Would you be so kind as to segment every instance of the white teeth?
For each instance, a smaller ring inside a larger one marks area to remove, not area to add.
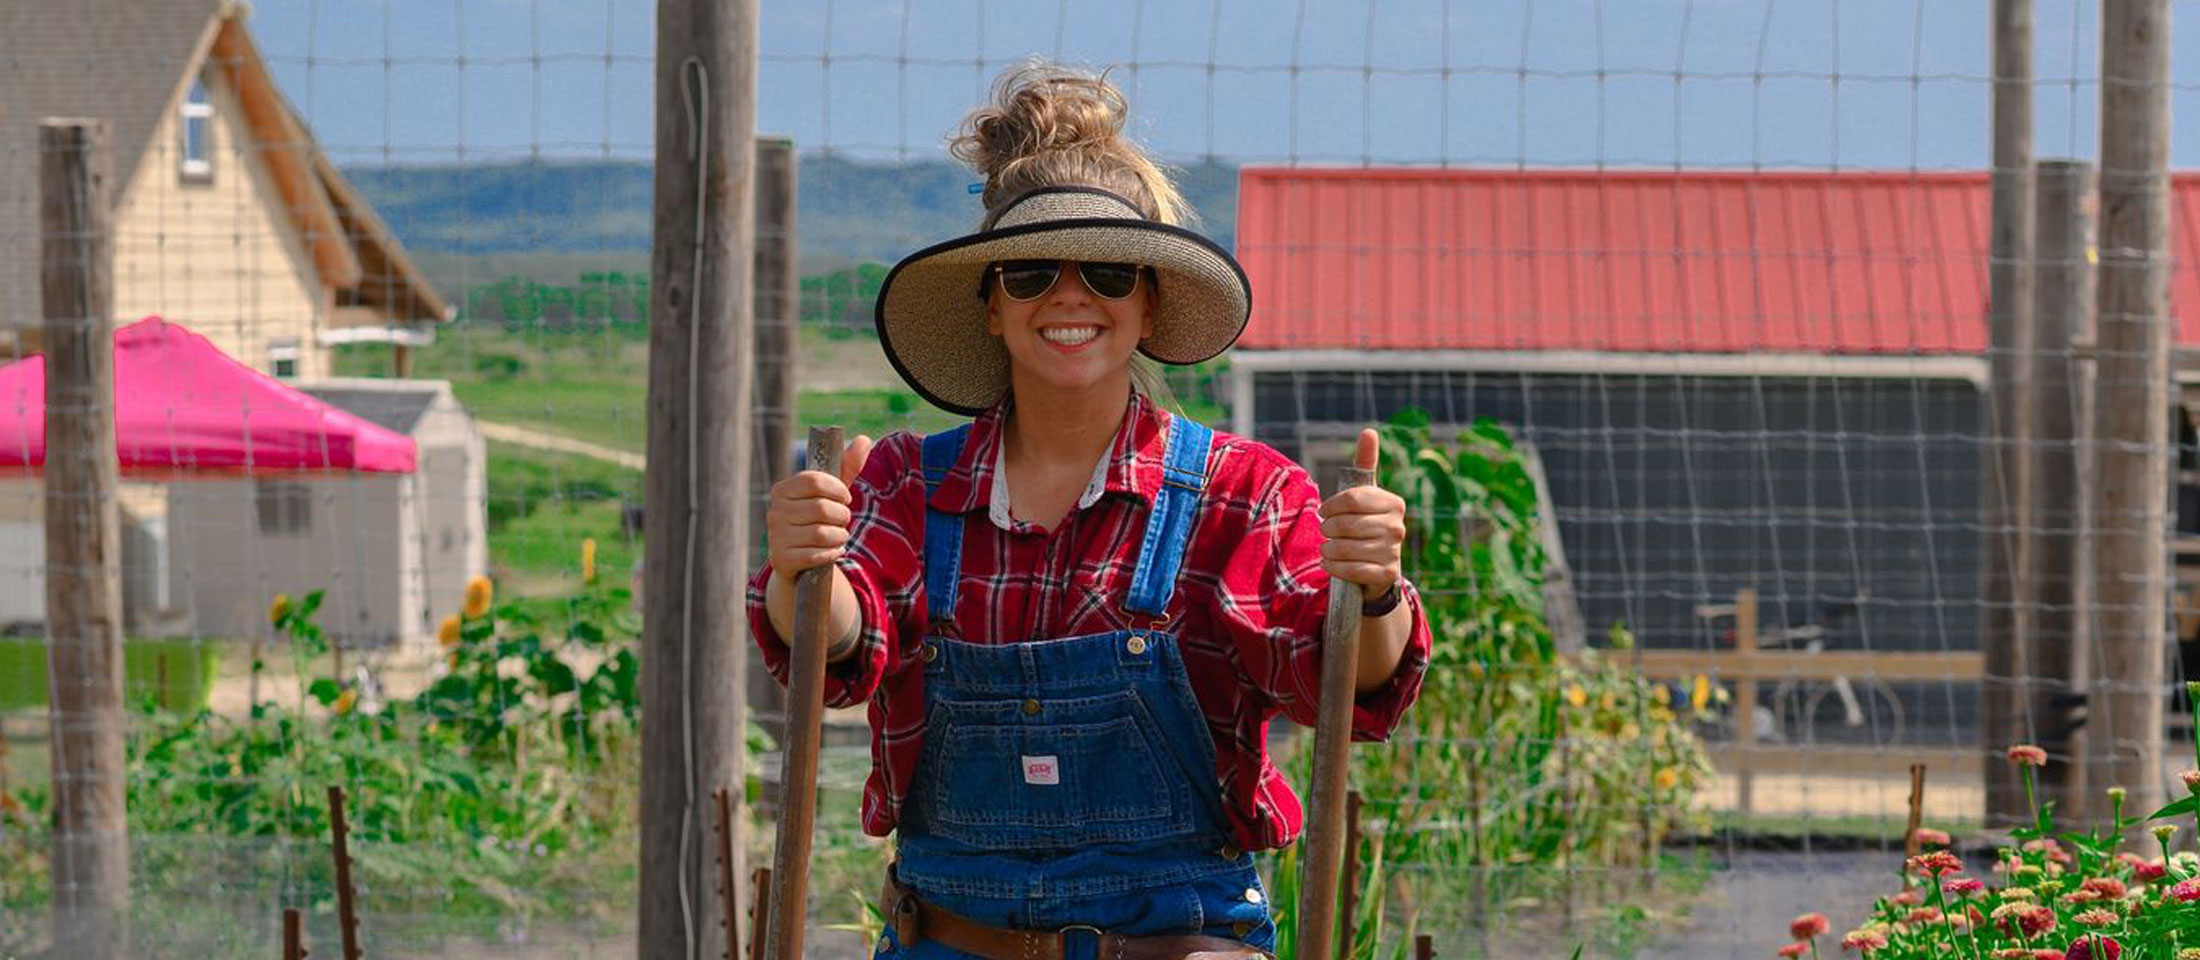
[[[1041,329],[1040,335],[1051,342],[1071,346],[1082,344],[1096,338],[1099,332],[1097,327],[1052,327]]]

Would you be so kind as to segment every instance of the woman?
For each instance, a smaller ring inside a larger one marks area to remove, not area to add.
[[[869,701],[874,763],[862,800],[865,831],[898,837],[879,958],[1255,957],[1272,948],[1275,933],[1250,851],[1288,844],[1301,830],[1301,807],[1265,751],[1271,716],[1315,724],[1321,629],[1332,576],[1360,584],[1364,599],[1355,738],[1384,739],[1418,692],[1430,641],[1413,589],[1399,574],[1404,502],[1372,486],[1321,499],[1305,472],[1268,447],[1169,415],[1153,398],[1158,381],[1135,353],[1169,364],[1199,363],[1229,347],[1249,318],[1250,287],[1230,254],[1178,224],[1186,207],[1162,171],[1122,134],[1126,102],[1107,80],[1036,62],[1009,71],[951,144],[985,179],[981,230],[914,253],[889,273],[876,308],[881,343],[898,371],[929,402],[976,420],[944,434],[852,441],[839,476],[806,471],[774,485],[765,523],[770,562],[749,588],[750,619],[769,668],[785,682],[795,574],[829,564],[833,581],[826,700],[833,707]],[[1359,463],[1374,465],[1375,433],[1360,436]]]

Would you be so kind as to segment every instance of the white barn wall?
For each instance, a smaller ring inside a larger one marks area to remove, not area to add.
[[[28,479],[0,479],[0,628],[13,623],[43,622],[45,616],[43,500],[38,482]]]
[[[256,480],[207,480],[174,485],[169,522],[176,577],[175,587],[200,635],[242,639],[267,629],[267,605],[277,593],[298,596],[319,588],[325,594],[318,621],[328,634],[342,637],[347,645],[383,645],[405,636],[408,611],[403,582],[411,524],[405,508],[412,478],[388,476],[345,476],[264,482],[302,482],[311,493],[309,528],[297,533],[259,531]]]

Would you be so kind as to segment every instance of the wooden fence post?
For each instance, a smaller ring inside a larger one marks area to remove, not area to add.
[[[758,1],[754,0],[657,0],[654,63],[655,143],[647,427],[644,616],[641,663],[643,726],[639,845],[638,960],[687,960],[727,953],[719,902],[708,894],[718,879],[709,851],[711,790],[743,782],[747,627],[743,600],[748,557],[754,188]]]
[[[2118,784],[2128,790],[2128,809],[2151,810],[2163,803],[2160,762],[2164,738],[2164,683],[2168,644],[2167,494],[2170,483],[2171,324],[2167,309],[2169,266],[2168,96],[2168,0],[2105,0],[2102,6],[2100,149],[2101,234],[2098,287],[2097,390],[2093,429],[2095,470],[2093,553],[2098,628],[2092,635],[2100,681],[2092,685],[2088,723],[2089,791]]]
[[[119,564],[118,469],[113,407],[112,164],[110,135],[105,121],[59,118],[42,121],[39,132],[42,241],[42,292],[46,353],[44,489],[48,675],[53,698],[51,714],[53,820],[51,877],[55,942],[68,945],[72,956],[104,960],[127,954],[126,915],[130,882],[129,843],[125,818],[122,630]]]
[[[282,960],[306,960],[310,953],[304,944],[302,917],[301,911],[297,908],[285,908],[282,913]]]
[[[2033,684],[2039,668],[2031,641],[2035,611],[2031,583],[2033,493],[2034,405],[2031,392],[2035,371],[2033,304],[2035,226],[2032,97],[2032,0],[1993,0],[1993,156],[1991,208],[1989,383],[1982,406],[1985,443],[1982,499],[1985,549],[1981,641],[1984,658],[1981,735],[1987,749],[2036,738]],[[1990,825],[2021,822],[2026,814],[2023,789],[2009,764],[1986,764],[1986,816]]]
[[[2086,800],[2082,739],[2075,736],[2081,659],[2087,618],[2081,614],[2091,593],[2081,569],[2086,547],[2080,479],[2085,419],[2080,403],[2087,394],[2083,370],[2075,355],[2076,341],[2093,337],[2093,175],[2091,165],[2066,159],[2041,162],[2037,177],[2037,272],[2033,316],[2036,358],[2032,390],[2034,443],[2029,452],[2033,489],[2029,527],[2033,534],[2030,581],[2034,599],[2031,707],[2037,742],[2060,760],[2039,771],[2042,799],[2056,799],[2060,811],[2083,817]],[[1998,759],[2010,742],[1984,744],[1989,778],[2013,778],[2015,767]]]
[[[326,791],[331,829],[331,850],[336,890],[340,943],[344,960],[362,960],[362,946],[359,935],[355,885],[352,875],[353,861],[349,850],[348,823],[345,812],[343,789],[332,784]]]
[[[1913,764],[1909,767],[1911,782],[1908,803],[1908,819],[1905,834],[1905,856],[1914,857],[1920,853],[1921,847],[1919,832],[1922,826],[1925,784],[1927,768],[1925,764]]]
[[[754,411],[756,446],[751,455],[750,494],[751,564],[761,566],[764,544],[761,534],[770,485],[791,473],[798,394],[799,323],[800,311],[796,239],[796,190],[797,156],[793,141],[782,138],[758,138],[756,146],[757,166],[755,228],[755,368]],[[786,730],[786,691],[764,668],[759,650],[746,643],[749,706],[754,717],[775,743],[784,743]],[[759,805],[768,813],[778,808],[778,788],[768,783]]]
[[[1759,682],[1755,673],[1746,671],[1738,683],[1734,714],[1736,721],[1735,775],[1737,788],[1737,810],[1746,820],[1753,811],[1753,761],[1756,748],[1756,711],[1758,704]],[[1758,651],[1759,604],[1757,592],[1752,588],[1742,588],[1736,596],[1735,631],[1736,653],[1746,661]]]

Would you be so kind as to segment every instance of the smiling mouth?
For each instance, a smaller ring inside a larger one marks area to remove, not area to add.
[[[1056,326],[1043,328],[1039,332],[1039,336],[1051,343],[1064,346],[1077,346],[1091,341],[1099,335],[1099,328],[1095,326]]]

